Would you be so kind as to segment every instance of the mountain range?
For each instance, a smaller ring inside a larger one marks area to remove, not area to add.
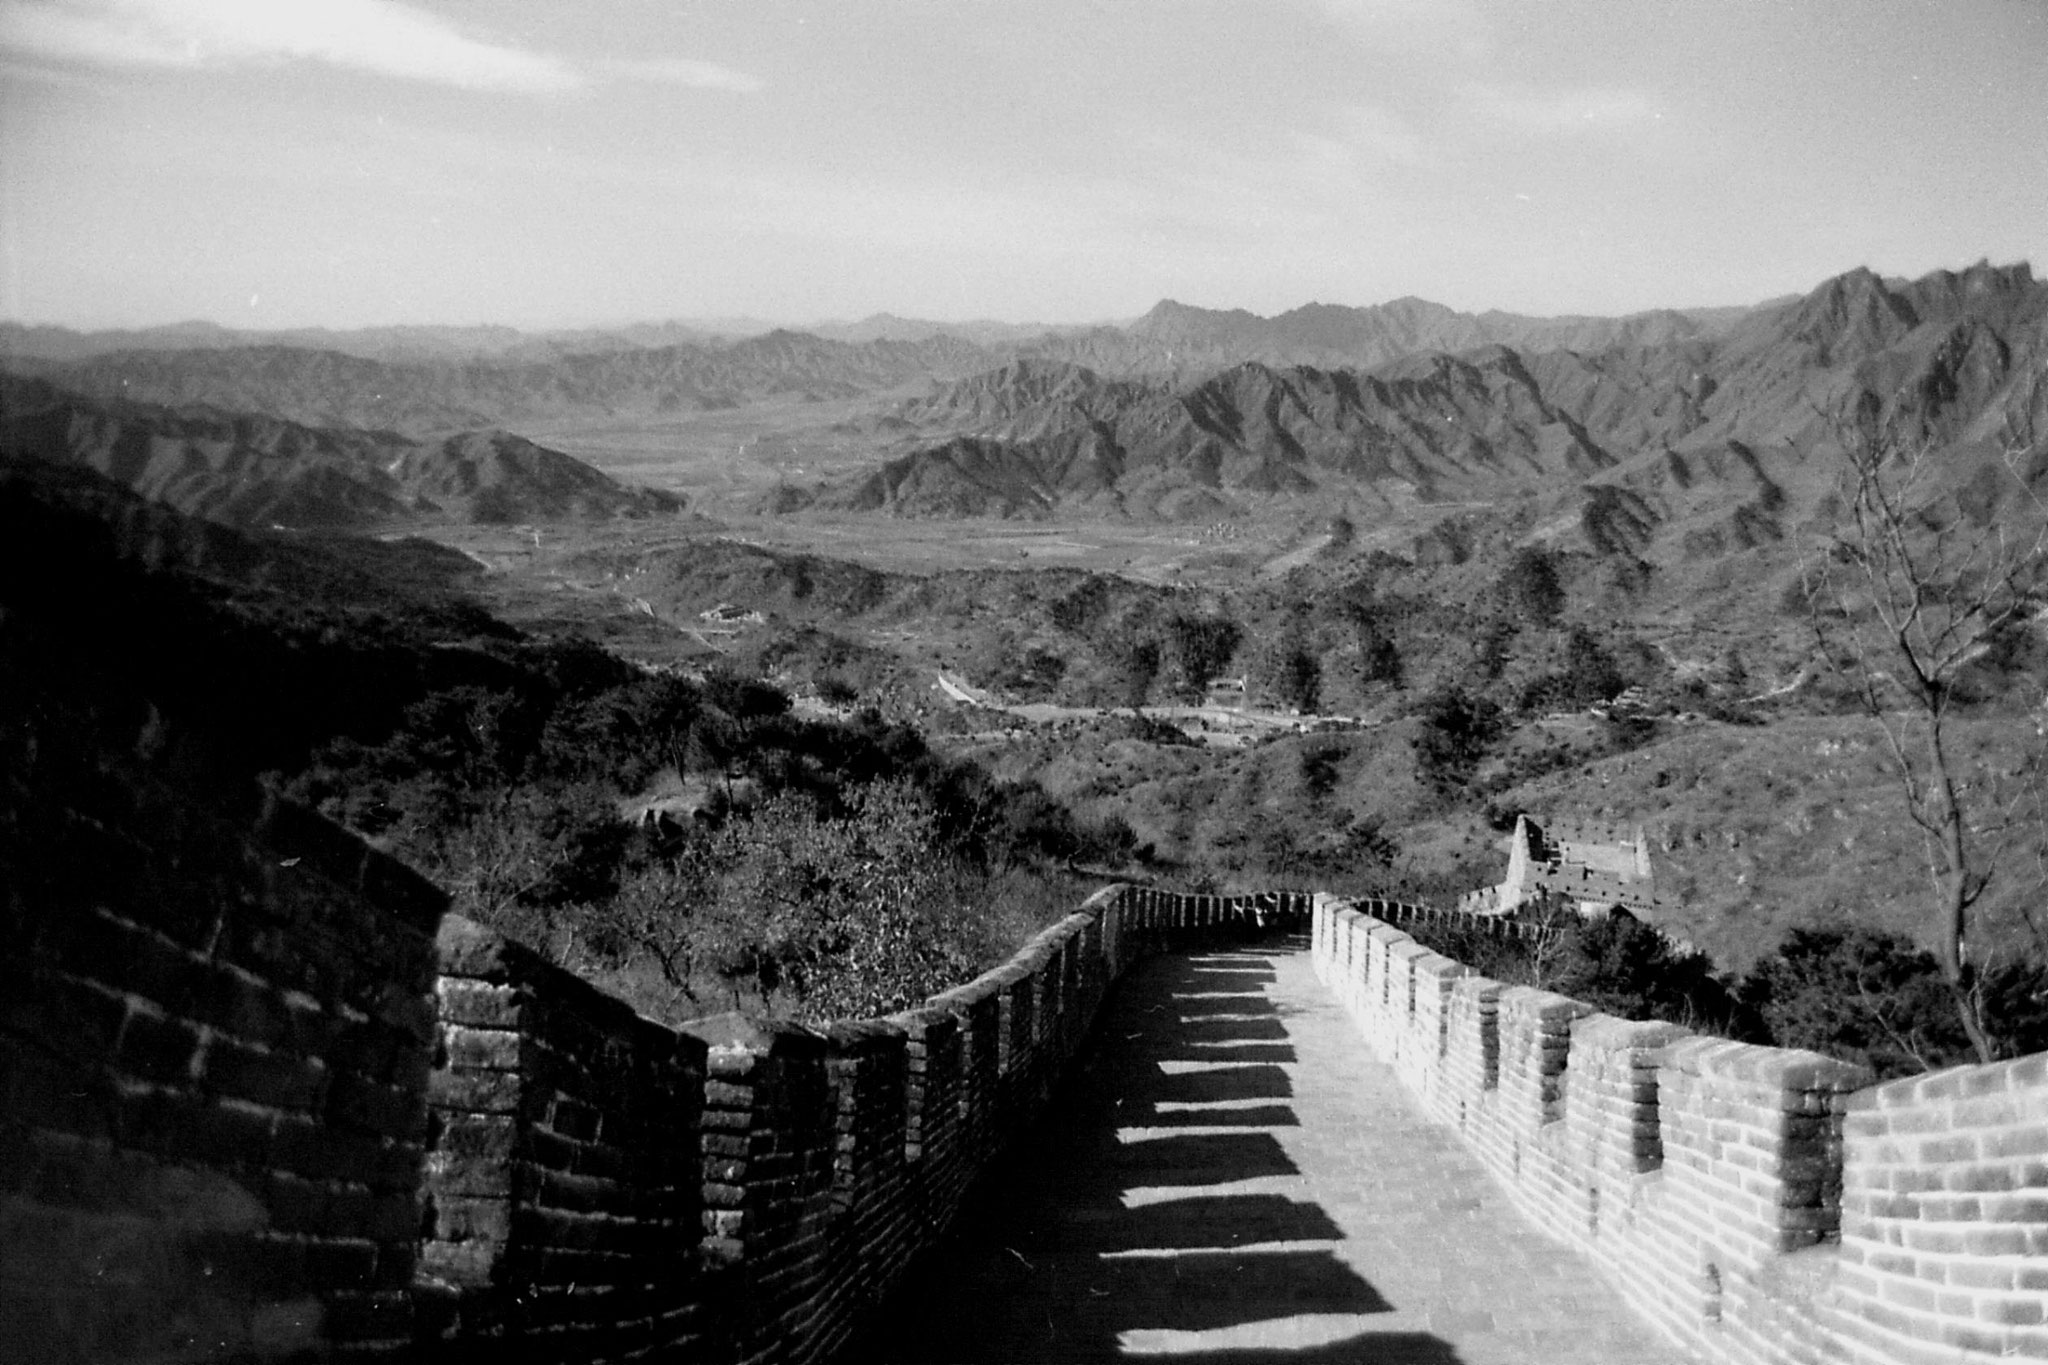
[[[232,525],[327,529],[425,521],[502,523],[670,515],[682,511],[682,499],[664,492],[628,487],[573,458],[502,430],[477,430],[435,438],[414,438],[387,431],[310,427],[268,416],[87,399],[39,380],[0,377],[0,458],[83,467],[188,514]]]
[[[801,487],[781,487],[762,508],[923,516],[1217,518],[1309,500],[1373,518],[1530,499],[1545,518],[1573,523],[1589,548],[1642,554],[1715,555],[1781,536],[1824,492],[1818,453],[1850,422],[1877,422],[1893,440],[1944,450],[1957,487],[1975,480],[1983,501],[2037,491],[2048,406],[2048,289],[2023,265],[1979,265],[1905,281],[1853,269],[1800,296],[1745,308],[1659,311],[1612,319],[1466,314],[1413,298],[1359,309],[1312,304],[1271,318],[1164,302],[1131,324],[1054,333],[992,324],[941,325],[877,315],[835,339],[791,331],[534,357],[498,330],[389,329],[499,347],[490,357],[381,359],[299,344],[223,346],[218,329],[191,329],[192,347],[121,350],[69,360],[12,356],[4,365],[66,390],[10,390],[8,428],[21,426],[20,404],[67,404],[68,449],[176,502],[242,519],[356,518],[423,513],[497,517],[646,509],[646,498],[511,432],[563,418],[600,423],[829,399],[867,405],[840,427],[876,454],[868,468]],[[2003,479],[1994,466],[2011,446],[2030,460]],[[294,461],[306,471],[281,481],[261,476]]]
[[[601,418],[724,409],[777,396],[811,400],[854,397],[921,381],[961,378],[1023,358],[1081,365],[1107,375],[1188,380],[1247,360],[1280,367],[1368,368],[1417,352],[1465,350],[1489,344],[1585,350],[1711,336],[1752,309],[1664,310],[1621,318],[1534,318],[1498,312],[1468,315],[1415,298],[1365,307],[1313,304],[1270,318],[1167,301],[1126,325],[1064,328],[985,321],[942,323],[878,314],[855,323],[823,325],[805,333],[776,328],[737,338],[682,324],[652,324],[600,330],[530,334],[503,327],[417,327],[243,332],[204,322],[97,334],[0,322],[0,363],[18,373],[38,374],[87,395],[175,404],[199,402],[312,424],[384,427],[420,432],[574,416]]]
[[[1659,538],[1675,553],[1713,553],[1776,538],[1823,493],[1831,463],[1814,458],[1854,423],[1869,420],[1900,445],[1940,450],[1954,482],[1978,481],[1982,500],[2037,493],[2048,459],[2048,293],[2024,266],[1981,266],[1901,284],[1854,270],[1804,296],[1655,342],[1631,339],[1594,350],[1487,345],[1459,354],[1418,352],[1360,371],[1244,361],[1193,382],[1107,376],[1071,363],[1024,358],[898,404],[882,423],[902,452],[868,473],[778,496],[778,505],[913,516],[1226,515],[1302,496],[1373,514],[1548,496],[1547,514],[1576,516],[1590,549],[1642,551]],[[1996,472],[2013,449],[2025,458],[2008,480]],[[1188,336],[1206,319],[1181,317]]]
[[[200,403],[227,410],[261,413],[312,426],[346,426],[429,433],[575,416],[596,419],[730,408],[777,397],[811,400],[852,397],[938,376],[961,377],[987,365],[984,349],[950,337],[848,343],[779,330],[729,345],[694,343],[590,351],[547,359],[394,361],[288,345],[118,351],[67,362],[16,357],[0,362],[16,373],[36,375],[90,397],[178,405]]]

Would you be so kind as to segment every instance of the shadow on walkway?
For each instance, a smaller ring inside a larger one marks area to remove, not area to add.
[[[1371,1317],[1392,1311],[1381,1292],[1333,1253],[1342,1229],[1319,1204],[1291,1197],[1307,1184],[1274,1133],[1298,1125],[1287,1066],[1297,1060],[1281,1013],[1263,990],[1275,977],[1267,952],[1244,950],[1147,960],[1127,977],[1106,1009],[1093,1046],[1063,1086],[1046,1118],[984,1179],[954,1234],[896,1296],[855,1358],[866,1365],[1159,1359],[1198,1365],[1385,1361],[1390,1365],[1460,1365],[1448,1342],[1426,1333],[1371,1330]]]

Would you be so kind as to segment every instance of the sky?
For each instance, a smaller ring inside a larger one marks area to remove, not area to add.
[[[1076,323],[1134,317],[1161,299],[1270,314],[1311,302],[1362,305],[1413,295],[1457,307],[1550,315],[1751,302],[1803,290],[1858,264],[1896,275],[2048,255],[2048,0],[674,0],[0,0],[0,318],[96,329],[202,319],[242,328],[495,323],[530,329],[740,316],[795,323],[869,315]]]

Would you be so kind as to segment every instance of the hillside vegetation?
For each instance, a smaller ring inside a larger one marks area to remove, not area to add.
[[[134,757],[173,766],[184,783],[234,796],[258,776],[378,842],[439,882],[459,911],[514,935],[670,1020],[742,1004],[819,1018],[894,1010],[991,966],[1084,894],[1066,867],[1075,858],[1118,861],[1130,853],[1127,831],[1080,822],[1031,784],[1000,783],[971,764],[935,755],[916,732],[868,713],[845,722],[795,716],[781,690],[741,675],[648,671],[581,640],[527,636],[490,617],[468,594],[474,566],[434,547],[235,532],[144,501],[90,471],[38,463],[0,465],[0,740],[16,761],[59,765],[106,712],[148,716],[156,750]],[[695,785],[699,796],[666,819],[642,819],[643,795]],[[81,773],[99,762],[88,748],[67,761]]]
[[[1645,826],[1665,903],[1657,926],[1726,972],[1779,970],[1819,983],[1849,954],[1881,976],[1908,961],[1941,867],[1909,822],[1893,759],[1859,696],[1900,707],[1898,681],[1817,634],[1868,606],[1814,591],[1854,550],[1839,541],[1851,455],[1866,446],[1919,471],[1902,543],[2038,546],[2048,521],[2048,291],[2025,265],[1978,265],[1907,282],[1856,270],[1754,308],[1547,320],[1458,313],[1416,300],[1261,317],[1166,303],[1129,325],[1053,331],[874,319],[827,337],[781,332],[734,340],[658,333],[528,339],[451,334],[172,345],[166,337],[21,340],[0,394],[7,453],[113,507],[87,470],[224,524],[421,531],[441,546],[316,535],[235,540],[203,522],[162,522],[161,541],[239,624],[207,636],[241,671],[222,678],[176,654],[181,605],[121,626],[208,715],[249,714],[247,749],[311,800],[389,841],[495,919],[665,1011],[740,1000],[855,1004],[815,974],[826,959],[934,948],[898,987],[981,960],[981,938],[936,948],[932,906],[974,903],[977,923],[1004,925],[1071,861],[1186,886],[1316,885],[1447,900],[1500,877],[1514,813]],[[1939,690],[1962,795],[1996,870],[1970,931],[1982,965],[2045,954],[2048,605],[2034,583],[1956,659]],[[327,696],[318,639],[333,642],[358,685]],[[705,813],[664,831],[625,818],[661,805]],[[689,504],[617,483],[605,469],[689,492]],[[683,906],[708,907],[686,935],[656,933]],[[821,888],[786,914],[761,908],[797,884]]]

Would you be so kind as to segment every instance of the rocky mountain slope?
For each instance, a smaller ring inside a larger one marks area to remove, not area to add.
[[[1543,517],[1575,526],[1585,548],[1649,558],[1714,556],[1779,538],[1824,497],[1836,467],[1831,451],[1845,421],[1874,421],[1898,444],[1937,450],[1945,484],[1968,492],[1981,518],[2048,490],[2048,290],[2024,267],[1979,267],[1897,284],[1858,270],[1829,281],[1805,297],[1737,317],[1719,335],[1537,352],[1497,344],[1460,354],[1414,354],[1363,372],[1244,363],[1189,384],[1113,378],[1073,364],[1024,359],[899,405],[888,420],[903,452],[869,473],[810,491],[808,506],[913,516],[1226,515],[1305,497],[1375,515],[1535,499]]]
[[[41,381],[0,378],[0,458],[82,466],[184,512],[235,525],[325,528],[431,521],[515,522],[675,514],[683,505],[674,495],[628,487],[576,460],[499,429],[418,440],[386,431],[312,427],[268,417],[120,402],[99,403]]]
[[[1370,375],[1242,364],[1181,390],[1102,377],[1077,367],[1023,360],[904,407],[900,419],[918,428],[953,428],[962,434],[895,459],[871,475],[819,495],[820,507],[916,515],[1047,515],[1056,510],[1184,517],[1225,511],[1233,498],[1302,495],[1337,488],[1357,491],[1389,506],[1509,493],[1585,477],[1613,461],[1544,400],[1513,353],[1502,350],[1472,361],[1436,356],[1404,363],[1400,371]]]
[[[834,426],[826,444],[880,457],[853,475],[779,489],[763,510],[880,513],[902,516],[1229,518],[1307,502],[1435,536],[1446,508],[1519,505],[1590,549],[1647,559],[1715,556],[1769,541],[1812,511],[1834,465],[1821,453],[1846,417],[1870,417],[1906,443],[1936,446],[1988,516],[2002,499],[2037,492],[2040,433],[2048,428],[2048,291],[2024,266],[1978,266],[1904,282],[1853,270],[1800,297],[1746,309],[1664,311],[1611,320],[1460,313],[1413,298],[1365,309],[1312,305],[1272,318],[1163,303],[1130,326],[1031,336],[878,316],[848,327],[846,341],[780,331],[736,342],[604,346],[573,355],[392,361],[299,346],[219,347],[217,328],[199,349],[127,351],[72,361],[8,360],[96,399],[210,405],[319,429],[362,428],[420,436],[557,422],[744,421],[747,406],[817,399],[874,402],[870,417]],[[2015,444],[2033,461],[2001,473],[1999,458]]]

